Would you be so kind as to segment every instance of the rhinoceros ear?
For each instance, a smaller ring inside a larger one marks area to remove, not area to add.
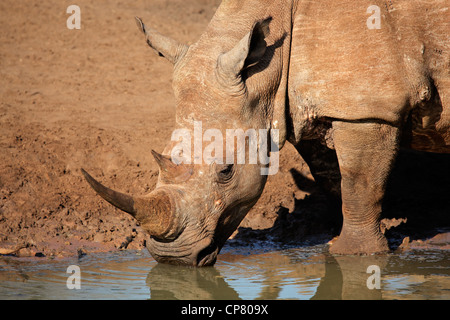
[[[189,47],[187,45],[179,43],[175,40],[168,37],[162,35],[155,30],[150,28],[146,27],[141,18],[135,16],[136,23],[139,29],[145,34],[147,43],[150,47],[156,51],[160,56],[164,57],[171,62],[175,64],[185,55]]]
[[[258,63],[265,53],[267,48],[267,44],[265,40],[270,35],[270,30],[269,25],[273,18],[270,17],[266,19],[258,21],[254,24],[251,31],[243,38],[240,41],[233,49],[219,56],[217,67],[217,74],[219,79],[225,81],[229,80],[233,83],[240,78],[242,71]]]

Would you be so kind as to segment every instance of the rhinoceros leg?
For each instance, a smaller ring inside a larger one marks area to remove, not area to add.
[[[342,178],[341,183],[343,224],[340,236],[330,248],[330,252],[336,254],[368,254],[389,251],[386,239],[380,230],[380,216],[387,180],[398,150],[399,129],[388,124],[360,122],[333,122],[334,131],[333,138],[337,154]]]

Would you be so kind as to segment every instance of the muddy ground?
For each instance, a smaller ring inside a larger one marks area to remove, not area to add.
[[[81,8],[81,30],[70,30],[65,26],[69,15],[65,11],[72,1],[47,1],[1,0],[0,8],[0,254],[14,254],[18,256],[63,256],[124,249],[143,249],[147,236],[134,220],[97,197],[83,179],[80,170],[81,166],[111,188],[135,194],[145,194],[153,189],[157,180],[158,170],[150,150],[162,151],[172,132],[175,109],[171,85],[172,65],[148,49],[133,20],[137,14],[148,24],[163,33],[187,43],[193,43],[206,27],[220,0],[175,0],[95,1],[77,0],[76,4]],[[303,159],[288,145],[281,153],[279,174],[270,178],[262,197],[243,222],[233,241],[269,240],[288,242],[328,241],[339,232],[339,223],[331,219],[325,198],[315,184]],[[436,246],[449,249],[450,173],[450,158],[446,156],[412,153],[402,153],[390,186],[385,208],[387,218],[406,219],[406,223],[386,231],[392,247]],[[404,220],[390,220],[391,225]]]

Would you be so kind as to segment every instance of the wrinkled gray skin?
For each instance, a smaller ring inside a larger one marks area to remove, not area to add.
[[[450,152],[450,32],[449,2],[442,0],[361,1],[339,0],[294,1],[278,0],[224,0],[205,32],[197,42],[189,47],[163,36],[136,20],[151,47],[174,64],[173,87],[177,105],[176,118],[177,128],[193,129],[193,121],[202,121],[203,129],[215,128],[223,131],[233,128],[278,129],[280,135],[279,148],[288,140],[296,147],[308,163],[316,179],[325,185],[334,179],[321,165],[320,152],[311,152],[318,147],[334,149],[337,155],[341,180],[343,224],[340,236],[329,250],[336,254],[370,254],[388,251],[387,241],[380,231],[379,220],[386,182],[400,145],[424,151]],[[152,236],[147,248],[158,262],[198,266],[213,265],[223,245],[261,195],[267,177],[260,174],[261,164],[210,165],[204,164],[173,164],[169,157],[176,142],[169,142],[162,154],[153,153],[161,169],[157,189],[146,196],[138,197],[121,194],[104,187],[83,171],[89,183],[106,200],[134,216]],[[369,5],[377,5],[381,10],[381,29],[368,29],[366,22],[371,14],[367,9]]]

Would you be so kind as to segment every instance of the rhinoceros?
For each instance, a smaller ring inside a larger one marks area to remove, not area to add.
[[[140,18],[136,18],[149,46],[174,65],[173,86],[176,103],[176,128],[193,132],[195,123],[201,122],[202,130],[211,129],[224,133],[228,129],[277,131],[276,147],[267,152],[279,150],[288,142],[294,145],[307,162],[315,179],[325,184],[332,179],[321,167],[321,152],[316,152],[318,145],[334,152],[338,163],[343,222],[340,234],[329,250],[333,254],[370,254],[388,252],[387,238],[380,232],[380,216],[387,180],[400,147],[432,152],[450,153],[450,3],[446,0],[425,1],[421,0],[360,1],[346,0],[223,0],[199,41],[189,46],[169,38],[146,26]],[[261,170],[267,163],[194,162],[190,153],[178,155],[186,161],[173,162],[173,151],[179,144],[172,139],[160,154],[153,151],[160,173],[156,189],[146,196],[136,196],[117,192],[103,186],[83,170],[84,177],[98,194],[113,205],[135,217],[151,236],[146,248],[158,262],[195,266],[213,265],[221,248],[260,196],[267,180]],[[312,142],[317,148],[310,148]]]

